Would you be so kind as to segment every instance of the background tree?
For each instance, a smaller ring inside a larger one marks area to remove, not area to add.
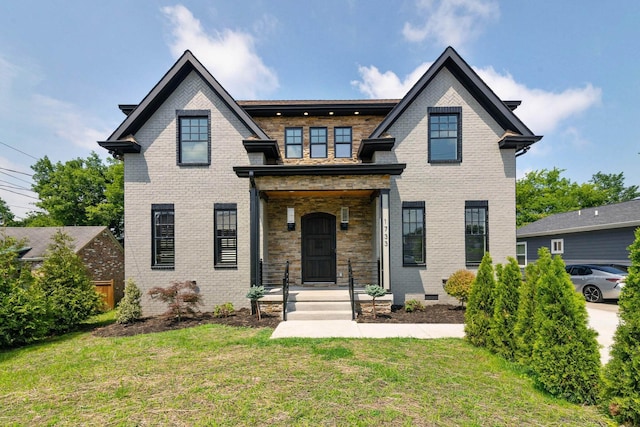
[[[611,349],[611,358],[605,367],[603,376],[604,382],[603,398],[611,413],[619,422],[628,423],[624,425],[640,425],[640,227],[635,231],[635,241],[630,247],[630,257],[632,264],[619,300],[619,315],[620,321],[614,336],[614,340]]]
[[[494,310],[494,296],[495,280],[494,271],[490,254],[486,252],[483,257],[476,276],[470,291],[467,307],[465,314],[465,334],[467,339],[473,344],[477,346],[486,346]]]
[[[638,186],[624,187],[624,174],[606,174],[599,172],[595,174],[589,182],[581,184],[573,182],[567,178],[562,177],[562,169],[554,168],[550,170],[532,171],[516,182],[516,220],[519,227],[553,214],[631,200],[639,196]]]
[[[0,226],[12,226],[14,223],[14,216],[7,203],[0,197]]]
[[[109,165],[105,165],[94,151],[87,159],[76,158],[65,163],[58,162],[54,164],[46,156],[38,161],[31,167],[34,171],[33,179],[35,183],[32,188],[38,195],[40,200],[36,205],[46,211],[53,225],[107,225],[117,237],[121,237],[123,230],[124,196],[123,187],[123,167],[122,162],[112,159],[108,161]],[[38,218],[42,222],[41,215],[36,214],[34,219]]]

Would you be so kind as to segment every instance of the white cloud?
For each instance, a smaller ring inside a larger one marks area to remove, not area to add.
[[[493,91],[503,100],[521,100],[522,103],[515,112],[522,121],[536,134],[545,134],[555,131],[563,121],[580,113],[600,103],[602,93],[601,89],[588,84],[581,88],[572,88],[566,89],[561,92],[552,92],[529,87],[516,81],[509,73],[503,74],[498,73],[491,67],[474,69]],[[430,64],[424,62],[402,80],[392,71],[381,72],[374,66],[359,66],[359,72],[362,79],[350,82],[364,94],[370,98],[399,98],[404,96],[408,91],[419,79],[426,70]]]
[[[421,42],[428,39],[444,46],[453,46],[464,51],[464,45],[478,36],[486,24],[497,21],[500,15],[499,4],[494,0],[416,0],[417,14],[425,17],[426,21],[420,25],[416,25],[406,22],[402,31],[405,39],[411,42]]]
[[[234,97],[245,98],[255,98],[261,94],[274,91],[279,85],[277,76],[273,70],[266,66],[256,52],[254,36],[246,32],[227,29],[209,34],[205,32],[199,20],[183,5],[162,7],[162,12],[169,18],[172,28],[173,39],[169,45],[172,54],[177,58],[186,50],[191,50],[202,63],[221,83]],[[275,25],[272,17],[266,17],[256,25],[263,27],[271,27]]]

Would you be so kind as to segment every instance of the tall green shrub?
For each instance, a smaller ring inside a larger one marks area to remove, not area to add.
[[[533,350],[533,343],[536,337],[536,331],[534,327],[534,317],[537,305],[537,283],[539,279],[539,265],[540,261],[537,263],[531,263],[526,266],[525,271],[525,279],[522,283],[519,290],[519,300],[517,314],[517,319],[514,328],[515,341],[516,347],[515,358],[517,362],[524,366],[528,366]]]
[[[611,358],[604,370],[603,402],[608,406],[611,413],[618,421],[640,426],[640,227],[635,231],[635,241],[629,248],[630,252],[631,266],[619,302],[619,314],[620,322],[614,336],[610,354]]]
[[[141,318],[142,314],[141,301],[142,294],[140,290],[132,279],[128,279],[125,285],[124,296],[117,309],[117,323],[124,324],[132,323]]]
[[[509,360],[514,360],[516,348],[515,324],[516,324],[519,299],[519,291],[522,281],[522,275],[517,261],[509,256],[507,265],[498,269],[499,273],[495,291],[494,310],[490,332],[489,347],[498,354]]]
[[[63,333],[73,329],[89,317],[98,313],[102,307],[102,300],[95,290],[87,271],[81,260],[74,252],[71,237],[59,231],[52,238],[53,242],[49,246],[42,266],[36,276],[36,286],[45,296],[47,300],[50,314],[52,318],[52,333]]]
[[[465,315],[465,330],[466,338],[473,344],[477,346],[486,346],[489,336],[489,332],[494,309],[494,296],[495,282],[494,271],[490,254],[486,252],[483,257],[476,277],[472,285]]]
[[[538,282],[538,302],[534,318],[534,326],[537,335],[533,345],[533,350],[530,365],[534,380],[539,387],[553,395],[575,403],[586,404],[596,403],[600,385],[600,364],[599,346],[596,340],[596,332],[588,326],[588,317],[584,298],[576,292],[561,258],[557,256],[549,263],[550,252],[544,247],[540,252],[540,259],[545,259],[540,265],[540,278]]]

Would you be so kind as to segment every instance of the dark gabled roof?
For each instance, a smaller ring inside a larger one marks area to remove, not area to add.
[[[517,237],[521,238],[599,230],[640,226],[640,199],[630,201],[569,212],[549,216],[522,227],[517,230]]]
[[[49,246],[52,242],[52,238],[59,230],[66,234],[72,238],[76,254],[96,237],[108,228],[104,226],[65,226],[63,227],[4,227],[0,228],[0,239],[4,236],[12,237],[18,241],[25,240],[24,244],[28,250],[20,257],[25,260],[39,260],[43,259]],[[114,236],[113,240],[119,245]]]
[[[539,140],[541,136],[535,136],[531,131],[511,110],[516,106],[514,102],[506,103],[500,100],[497,96],[476,73],[459,55],[452,47],[448,47],[382,122],[378,126],[369,138],[376,139],[383,135],[413,102],[437,75],[443,67],[447,68],[464,86],[503,129],[512,131],[524,137],[529,137],[525,145],[530,145]],[[523,145],[521,140],[519,145]]]
[[[122,141],[128,136],[136,133],[142,126],[192,71],[197,72],[201,77],[239,119],[249,129],[260,139],[269,139],[264,132],[196,58],[188,49],[176,62],[140,103],[131,110],[132,104],[124,104],[123,112],[128,113],[126,118],[105,142]]]

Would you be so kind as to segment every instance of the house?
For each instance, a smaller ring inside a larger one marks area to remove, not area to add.
[[[119,302],[124,292],[124,251],[121,245],[106,226],[66,226],[64,227],[0,227],[0,237],[7,236],[20,242],[24,241],[24,247],[20,249],[20,260],[31,264],[31,269],[36,269],[41,266],[48,248],[53,242],[54,236],[59,230],[72,238],[75,252],[82,260],[89,273],[90,278],[95,282],[108,282],[113,281],[113,304]]]
[[[542,137],[534,135],[513,112],[519,101],[501,101],[453,48],[447,48],[402,100],[236,101],[189,51],[185,52],[140,103],[119,106],[127,117],[108,139],[98,143],[125,162],[126,277],[134,279],[145,295],[142,306],[146,314],[160,313],[166,308],[146,295],[150,287],[188,280],[196,281],[208,311],[215,305],[230,301],[237,307],[249,306],[245,296],[250,285],[281,285],[287,262],[291,285],[346,286],[351,266],[356,285],[375,283],[388,289],[397,305],[408,299],[454,302],[443,290],[443,280],[460,268],[476,269],[488,249],[498,263],[515,254],[515,194],[516,158]]]
[[[557,214],[548,216],[518,229],[517,234],[517,250],[519,264],[523,266],[530,262],[537,261],[539,248],[547,246],[552,254],[560,255],[567,264],[585,263],[592,264],[605,264],[625,266],[630,266],[628,246],[633,243],[635,230],[640,226],[640,198],[630,201]]]

